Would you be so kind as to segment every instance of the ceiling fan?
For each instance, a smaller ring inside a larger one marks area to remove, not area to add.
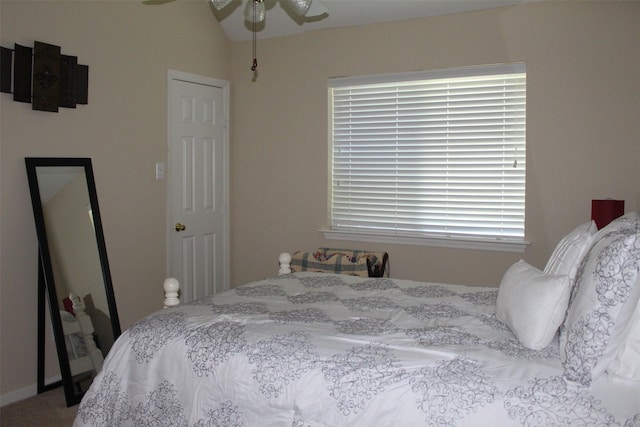
[[[287,11],[300,18],[317,17],[327,13],[328,9],[318,0],[279,0],[281,6]],[[266,20],[266,0],[246,0],[244,12],[244,16],[247,21],[251,23],[260,23]],[[235,0],[209,0],[214,8],[219,11],[230,5]],[[274,0],[268,3],[276,3],[278,0]]]
[[[257,68],[256,39],[257,29],[256,25],[265,22],[267,7],[265,3],[270,3],[271,7],[279,1],[281,7],[291,15],[296,22],[301,19],[313,18],[318,19],[328,16],[328,9],[318,0],[246,0],[244,11],[245,20],[252,25],[253,35],[253,61],[251,69],[255,74]],[[240,0],[209,0],[216,10],[220,11],[233,3],[238,4]]]
[[[245,1],[244,15],[246,22],[252,25],[253,37],[253,62],[251,70],[255,72],[257,68],[256,47],[256,36],[258,29],[256,25],[264,23],[266,19],[266,10],[272,8],[277,3],[299,24],[313,20],[325,19],[328,15],[328,9],[320,0],[209,0],[212,6],[219,12],[228,9],[231,14],[243,1]],[[175,0],[142,0],[143,4],[151,5],[171,2]]]

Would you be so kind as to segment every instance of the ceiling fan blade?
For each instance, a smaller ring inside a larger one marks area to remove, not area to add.
[[[328,14],[329,10],[321,1],[317,0],[313,0],[305,16],[308,17],[314,17],[326,14]]]
[[[266,9],[263,1],[248,0],[245,7],[244,14],[246,20],[251,23],[259,23],[264,21],[266,16]]]
[[[212,4],[216,9],[216,10],[220,10],[222,9],[231,3],[232,0],[210,0]]]
[[[289,7],[296,15],[301,16],[305,16],[311,6],[312,0],[281,0],[281,2],[286,3]]]

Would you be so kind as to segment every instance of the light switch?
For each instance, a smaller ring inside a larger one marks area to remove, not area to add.
[[[159,180],[163,180],[165,176],[165,167],[164,163],[160,162],[157,162],[156,165],[156,179]]]

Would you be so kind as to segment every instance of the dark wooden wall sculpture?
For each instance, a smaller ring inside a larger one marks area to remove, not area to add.
[[[14,101],[31,103],[34,110],[58,112],[59,107],[76,108],[76,104],[88,104],[88,66],[79,64],[76,56],[61,55],[61,47],[36,41],[33,48],[23,46],[16,44],[13,50],[4,47],[0,47],[0,92],[13,93]]]

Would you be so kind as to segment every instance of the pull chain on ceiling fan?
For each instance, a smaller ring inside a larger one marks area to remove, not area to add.
[[[257,68],[257,54],[256,56],[257,35],[256,24],[266,21],[266,8],[263,0],[247,0],[244,12],[244,16],[247,22],[252,23],[253,35],[253,61],[251,70],[255,72]],[[311,6],[313,0],[279,0],[282,6],[286,8],[298,16],[304,17],[309,14]],[[233,0],[210,0],[216,10],[220,10],[231,4]],[[326,12],[325,8],[321,6],[319,10],[313,15],[320,15]]]
[[[255,0],[247,2],[247,6],[245,10],[245,17],[248,15],[247,12],[249,10],[249,6],[252,2],[253,15],[251,20],[253,27],[252,41],[253,55],[253,63],[252,61],[251,71],[255,72],[257,69],[257,38],[256,23],[263,21],[265,19],[266,11],[264,5],[263,0]]]

